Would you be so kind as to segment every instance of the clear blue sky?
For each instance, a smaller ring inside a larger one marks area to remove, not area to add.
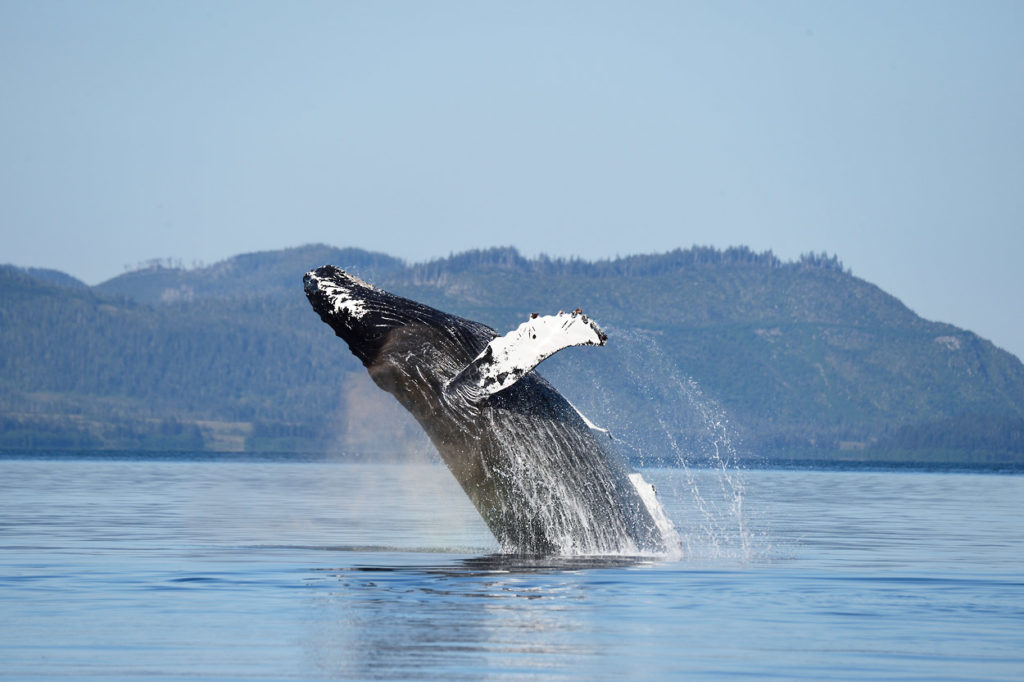
[[[1024,37],[1024,2],[401,2],[118,2],[0,1],[0,262],[58,268],[94,284],[152,257],[211,263],[238,253],[319,242],[381,250],[416,262],[475,247],[514,245],[527,255],[580,256],[593,259],[700,245],[746,245],[792,259],[807,251],[835,252],[856,275],[879,285],[923,316],[968,328],[1024,357]]]

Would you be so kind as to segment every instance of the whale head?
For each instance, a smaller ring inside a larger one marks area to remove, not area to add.
[[[458,357],[467,352],[477,353],[495,333],[488,328],[441,312],[419,303],[382,290],[333,265],[326,265],[309,272],[304,276],[305,293],[314,310],[334,331],[336,335],[346,341],[351,351],[371,372],[380,371],[391,355],[405,356],[414,352],[423,359],[422,370],[439,371],[438,381],[448,380],[474,357]],[[465,332],[467,327],[483,329],[490,333],[480,332],[486,339],[468,349],[461,349],[451,339]],[[425,359],[438,353],[445,358],[441,362],[428,363]]]
[[[396,320],[386,320],[383,313],[396,307],[387,299],[396,298],[336,266],[327,265],[305,273],[303,280],[306,295],[315,312],[334,330],[336,335],[346,341],[352,351],[365,365],[369,365],[377,355],[389,332],[395,325]]]
[[[363,363],[376,385],[392,394],[415,415],[431,412],[445,385],[464,369],[497,333],[484,325],[457,317],[380,289],[335,266],[326,265],[309,272],[304,276],[305,293],[314,310],[348,345],[352,353]]]

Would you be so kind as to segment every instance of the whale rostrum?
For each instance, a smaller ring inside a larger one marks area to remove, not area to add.
[[[546,357],[571,346],[603,346],[608,337],[581,309],[549,315],[535,314],[504,336],[485,325],[453,315],[382,290],[334,266],[326,265],[304,275],[304,288],[312,307],[362,362],[375,384],[395,397],[418,421],[502,548],[511,553],[581,555],[636,555],[674,550],[679,539],[650,486],[610,446],[610,440],[534,370]]]

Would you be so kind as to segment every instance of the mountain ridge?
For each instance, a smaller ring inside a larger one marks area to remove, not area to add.
[[[698,458],[718,438],[706,423],[709,410],[728,419],[736,451],[746,456],[822,456],[847,458],[990,457],[1024,462],[1018,431],[1024,416],[1024,367],[1016,357],[967,330],[921,318],[879,287],[853,276],[835,256],[809,254],[792,263],[742,247],[723,250],[701,247],[598,261],[525,257],[508,247],[471,251],[417,264],[358,249],[311,245],[283,250],[240,255],[205,268],[149,268],[122,275],[90,288],[72,279],[6,266],[0,271],[2,342],[10,351],[0,366],[0,447],[42,447],[59,432],[70,447],[135,447],[173,443],[199,449],[429,450],[413,422],[368,380],[364,371],[309,310],[301,290],[302,272],[331,261],[381,287],[505,331],[532,313],[583,307],[611,333],[609,349],[558,354],[543,364],[540,371],[594,420],[612,426],[638,457],[656,458],[675,442]]]

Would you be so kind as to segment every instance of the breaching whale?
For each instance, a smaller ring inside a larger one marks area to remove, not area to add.
[[[606,334],[581,311],[541,316],[536,314],[503,337],[484,324],[464,319],[382,290],[334,266],[326,265],[304,275],[304,290],[315,312],[344,340],[378,386],[393,395],[417,420],[505,552],[526,554],[601,555],[634,555],[666,552],[679,539],[650,486],[608,444],[609,440],[533,369],[547,357],[568,346],[605,345]]]

